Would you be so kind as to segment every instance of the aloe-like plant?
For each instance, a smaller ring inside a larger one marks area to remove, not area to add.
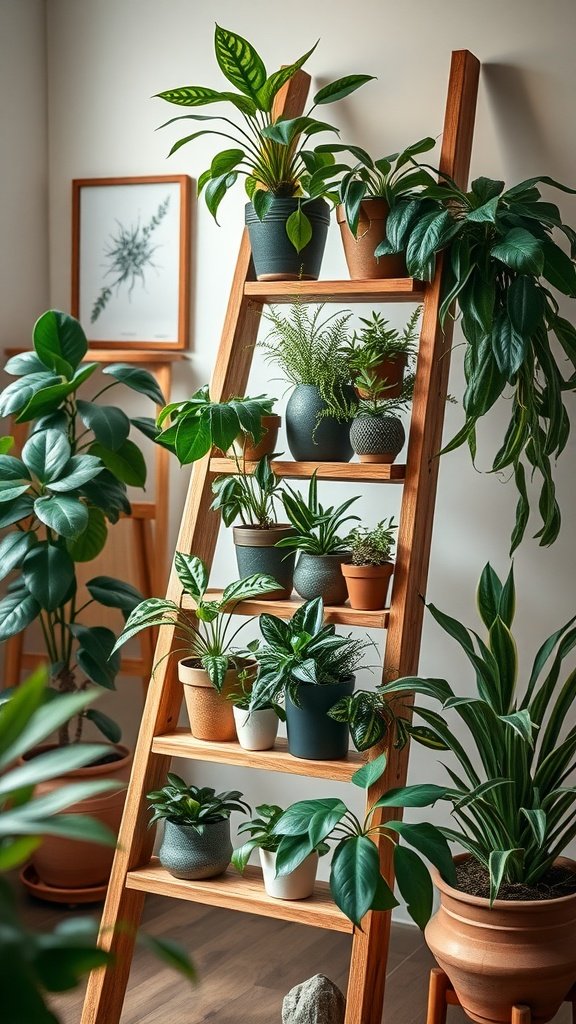
[[[408,319],[402,331],[391,326],[380,311],[373,311],[370,318],[359,318],[361,326],[352,336],[345,348],[345,352],[352,375],[374,371],[384,360],[393,360],[399,357],[413,357],[416,353],[416,345],[418,338],[418,325],[423,308],[419,305]]]
[[[418,196],[396,202],[387,222],[387,240],[376,251],[376,256],[405,251],[409,274],[426,281],[434,275],[437,253],[445,251],[446,284],[439,316],[444,325],[456,300],[466,344],[465,361],[464,425],[443,449],[445,453],[467,443],[474,461],[476,456],[476,426],[502,396],[511,396],[508,428],[492,463],[492,472],[512,470],[519,496],[511,542],[512,552],[523,539],[530,512],[526,473],[541,477],[539,509],[543,524],[536,534],[543,546],[552,544],[560,531],[561,517],[553,480],[552,461],[562,453],[569,438],[570,422],[562,394],[576,385],[576,328],[561,315],[552,290],[576,298],[576,232],[563,222],[557,205],[542,200],[539,182],[571,194],[576,191],[547,177],[531,178],[505,190],[505,182],[482,177],[475,180],[467,193],[446,176],[441,182],[423,189]],[[568,377],[550,341],[553,334],[569,364]],[[563,232],[571,246],[570,256],[553,239],[555,231]]]
[[[157,425],[162,429],[155,438],[158,443],[175,453],[182,465],[193,463],[203,457],[214,447],[225,453],[238,437],[249,435],[256,445],[263,437],[265,430],[262,424],[262,417],[271,414],[275,400],[262,395],[255,398],[245,397],[236,397],[220,402],[211,401],[208,384],[199,389],[187,400],[166,405],[158,416]]]
[[[374,76],[349,75],[327,84],[315,94],[311,108],[304,116],[294,118],[278,117],[274,111],[274,102],[278,93],[306,63],[318,44],[294,62],[269,75],[262,59],[252,44],[237,33],[216,25],[214,40],[216,62],[232,89],[222,91],[202,86],[184,86],[161,91],[158,97],[176,106],[193,108],[222,103],[232,107],[233,119],[224,115],[186,114],[170,119],[162,128],[180,121],[201,122],[200,128],[175,142],[168,155],[205,134],[228,140],[228,147],[214,156],[209,167],[198,178],[198,194],[204,192],[207,207],[215,219],[222,199],[239,179],[244,179],[247,194],[260,220],[266,215],[274,198],[302,197],[302,202],[324,195],[325,189],[323,182],[312,188],[311,177],[320,167],[335,161],[331,154],[320,154],[307,146],[310,137],[323,132],[338,133],[333,126],[312,116],[315,107],[338,101],[349,95]],[[286,233],[298,252],[310,241],[312,229],[301,203],[286,222]],[[208,122],[219,122],[213,128]]]
[[[282,498],[287,517],[295,530],[295,534],[284,538],[276,543],[278,548],[295,549],[315,555],[331,554],[346,551],[349,546],[349,533],[343,536],[339,533],[346,522],[359,521],[359,517],[345,514],[351,505],[358,499],[358,495],[349,499],[339,506],[324,507],[318,500],[316,471],[310,479],[307,498],[302,496],[286,483]]]
[[[217,690],[221,692],[226,672],[235,665],[234,642],[246,622],[234,631],[232,621],[236,607],[243,601],[258,597],[278,589],[279,585],[273,578],[264,574],[255,574],[227,585],[218,601],[213,599],[207,594],[209,581],[207,569],[198,557],[176,551],[174,565],[183,590],[194,600],[194,610],[184,609],[170,599],[152,598],[140,603],[130,615],[116,643],[113,653],[132,637],[145,629],[156,628],[166,625],[174,627],[176,640],[182,645],[169,653],[180,652],[198,661]]]

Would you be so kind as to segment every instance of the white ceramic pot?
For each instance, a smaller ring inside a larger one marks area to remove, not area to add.
[[[313,893],[318,863],[318,854],[314,852],[307,857],[299,867],[289,874],[275,878],[276,866],[276,853],[260,849],[259,852],[265,888],[268,895],[274,898],[284,900],[298,900],[310,897]]]
[[[273,748],[277,735],[279,718],[272,709],[257,710],[248,715],[248,710],[234,706],[233,711],[237,734],[240,745],[246,750],[267,750]]]

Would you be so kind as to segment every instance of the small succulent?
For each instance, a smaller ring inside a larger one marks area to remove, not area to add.
[[[228,819],[233,811],[250,813],[251,807],[243,801],[241,791],[227,791],[217,794],[213,788],[189,785],[177,774],[170,772],[167,776],[168,784],[159,790],[147,794],[153,814],[149,824],[153,825],[157,820],[166,819],[172,823],[190,827],[200,835],[204,832],[205,826]]]

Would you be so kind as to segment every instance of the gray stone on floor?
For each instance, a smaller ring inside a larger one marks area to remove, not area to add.
[[[344,1024],[346,1002],[344,996],[338,987],[329,979],[323,975],[318,974],[291,989],[284,999],[282,1009],[282,1024]]]

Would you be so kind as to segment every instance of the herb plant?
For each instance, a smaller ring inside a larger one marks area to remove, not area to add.
[[[199,835],[204,834],[205,826],[229,819],[232,811],[237,811],[250,813],[251,807],[242,800],[242,793],[238,791],[228,791],[216,794],[215,789],[207,787],[202,788],[188,784],[175,773],[169,772],[167,776],[168,783],[161,789],[147,794],[153,814],[149,824],[151,826],[159,820],[165,819],[175,824],[192,828]]]
[[[348,364],[353,376],[362,373],[369,373],[386,360],[393,360],[400,356],[413,357],[416,352],[416,343],[418,339],[418,326],[422,308],[420,305],[410,316],[402,332],[390,326],[388,322],[379,311],[373,311],[370,318],[359,318],[362,326],[359,331],[355,331],[346,348]]]
[[[295,549],[315,555],[334,554],[347,551],[349,547],[349,533],[342,537],[339,532],[347,521],[359,521],[359,517],[345,514],[352,504],[358,499],[358,495],[349,499],[337,507],[324,507],[318,501],[316,472],[309,481],[308,495],[306,499],[286,483],[282,498],[287,517],[296,531],[294,535],[283,538],[275,544],[278,548]]]
[[[143,630],[167,625],[174,627],[176,640],[183,645],[169,653],[185,653],[186,657],[195,659],[206,672],[215,688],[221,692],[226,672],[237,663],[233,646],[236,637],[245,623],[232,633],[232,621],[236,607],[242,601],[258,597],[278,589],[278,583],[268,575],[258,574],[233,582],[225,588],[219,600],[211,600],[208,590],[208,573],[203,562],[195,556],[176,551],[174,565],[184,592],[194,600],[195,608],[190,611],[167,599],[153,598],[141,602],[130,615],[123,630],[116,643],[113,653],[128,640]]]
[[[248,712],[247,718],[251,710],[252,688],[252,678],[248,670],[241,671],[238,677],[240,685],[240,689],[232,692],[227,695],[227,699],[237,708]],[[286,715],[282,706],[276,701],[271,701],[265,705],[258,708],[258,710],[273,710],[277,716],[281,721],[285,721]]]
[[[238,829],[239,835],[246,834],[250,837],[241,847],[235,849],[232,858],[232,865],[241,873],[245,870],[252,852],[258,848],[270,852],[277,852],[283,837],[275,831],[276,825],[285,812],[282,808],[277,805],[263,804],[255,808],[257,817],[246,822],[242,822]],[[320,855],[328,852],[329,848],[326,843],[320,843],[310,852],[316,852]]]
[[[208,384],[196,391],[190,399],[165,406],[158,417],[158,427],[163,429],[156,437],[157,442],[176,454],[182,465],[189,464],[202,458],[214,447],[225,453],[240,435],[250,435],[255,445],[261,440],[265,429],[262,424],[262,417],[271,413],[275,400],[265,396],[234,398],[221,402],[211,401]]]
[[[211,486],[215,497],[210,507],[221,513],[224,524],[228,527],[239,518],[243,525],[266,529],[277,522],[275,507],[275,500],[280,496],[282,489],[281,481],[276,477],[270,465],[270,456],[266,455],[260,459],[253,473],[246,473],[244,460],[236,459],[239,475],[217,477]]]
[[[395,536],[398,526],[394,522],[393,516],[388,520],[381,520],[374,529],[366,527],[358,527],[350,534],[350,547],[353,565],[378,566],[390,561],[395,543]]]

